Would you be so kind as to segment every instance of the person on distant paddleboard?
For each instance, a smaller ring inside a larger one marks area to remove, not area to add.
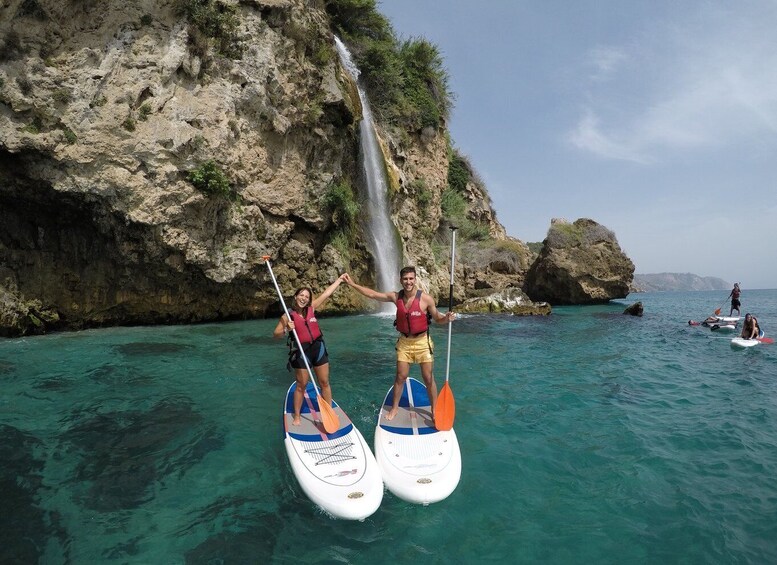
[[[760,328],[756,317],[751,315],[750,313],[746,313],[745,320],[743,326],[741,337],[745,339],[754,339],[759,337],[760,332]]]
[[[397,307],[395,325],[400,334],[396,345],[397,357],[397,369],[394,383],[393,406],[386,416],[386,420],[392,420],[396,415],[406,380],[412,363],[420,364],[421,372],[427,391],[433,413],[437,397],[437,389],[433,374],[433,343],[428,332],[429,321],[433,320],[440,324],[453,322],[455,315],[452,311],[445,314],[439,312],[432,297],[417,286],[416,272],[414,267],[405,267],[400,272],[401,290],[397,291],[381,292],[356,284],[346,272],[344,281],[364,296],[377,301],[394,303]]]
[[[294,392],[292,425],[301,425],[301,409],[309,376],[304,360],[290,331],[295,328],[311,369],[315,372],[320,392],[326,402],[332,404],[332,394],[329,379],[329,361],[327,351],[315,312],[334,292],[345,279],[345,275],[341,275],[320,295],[314,299],[311,288],[306,287],[300,288],[295,292],[289,313],[291,320],[287,319],[286,314],[282,315],[273,333],[273,337],[280,338],[289,333],[288,342],[290,348],[288,369],[294,368],[297,386]]]
[[[716,316],[708,316],[702,323],[701,321],[701,325],[706,326],[710,326],[714,324],[720,323],[720,319]],[[698,322],[695,324],[698,325]]]
[[[736,310],[738,317],[740,314],[740,308],[741,304],[739,299],[741,292],[740,288],[739,283],[735,283],[734,286],[729,295],[729,298],[731,298],[731,307],[729,316],[733,316],[733,311]]]

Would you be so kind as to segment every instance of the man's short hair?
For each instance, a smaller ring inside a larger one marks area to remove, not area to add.
[[[402,278],[405,274],[410,273],[416,274],[416,271],[414,266],[407,266],[403,268],[402,268],[400,272],[400,278]]]

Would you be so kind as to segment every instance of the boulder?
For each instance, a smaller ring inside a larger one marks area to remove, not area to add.
[[[643,304],[639,301],[627,307],[623,312],[623,314],[628,314],[634,316],[639,316],[639,317],[643,316]]]
[[[459,313],[508,313],[518,315],[550,315],[551,307],[547,302],[533,303],[519,288],[508,288],[500,292],[495,293],[482,297],[472,298],[455,307],[454,310]]]
[[[562,219],[553,219],[539,255],[528,271],[524,285],[524,291],[534,301],[544,301],[560,305],[605,303],[612,299],[623,298],[628,295],[635,268],[633,263],[621,250],[613,232],[591,219],[581,218],[572,223]]]

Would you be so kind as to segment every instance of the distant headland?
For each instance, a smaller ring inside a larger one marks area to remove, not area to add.
[[[632,292],[679,291],[727,290],[731,288],[732,284],[720,278],[714,277],[703,277],[690,273],[667,273],[639,274],[635,273],[632,284]]]

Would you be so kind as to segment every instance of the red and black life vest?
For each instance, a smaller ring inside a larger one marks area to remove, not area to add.
[[[304,317],[294,310],[290,311],[291,319],[294,323],[297,334],[301,343],[312,343],[317,339],[321,337],[322,333],[319,326],[312,306],[308,306],[305,310],[305,315]]]
[[[429,320],[426,314],[421,310],[420,303],[420,299],[422,295],[422,291],[418,290],[415,297],[412,302],[409,310],[405,309],[404,290],[397,292],[398,298],[396,302],[397,310],[395,324],[397,330],[406,336],[413,336],[421,334],[427,331],[429,327]]]

